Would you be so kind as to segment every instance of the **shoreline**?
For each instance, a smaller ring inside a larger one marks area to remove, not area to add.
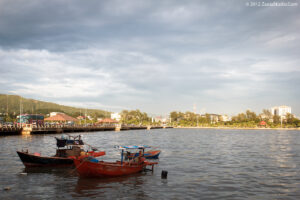
[[[237,130],[296,130],[300,131],[300,128],[256,128],[258,127],[254,128],[252,128],[248,127],[250,128],[234,127],[174,127],[172,128],[185,129],[220,129]]]

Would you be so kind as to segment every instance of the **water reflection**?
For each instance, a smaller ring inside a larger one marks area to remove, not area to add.
[[[296,162],[295,164],[292,158],[293,156],[291,145],[292,140],[291,135],[281,131],[274,135],[272,142],[271,140],[271,142],[270,146],[271,152],[270,156],[273,160],[274,164],[278,167],[283,168],[295,168],[296,166]]]
[[[59,168],[47,167],[33,167],[29,168],[25,167],[22,171],[22,173],[33,174],[52,174],[61,177],[73,176],[77,176],[76,170],[75,167],[63,167]]]
[[[32,137],[34,136],[31,135],[21,135],[22,140],[28,141],[32,141]]]
[[[124,190],[126,190],[130,194],[131,198],[133,194],[136,193],[136,198],[139,198],[146,197],[143,190],[143,185],[145,180],[144,177],[145,174],[142,173],[136,174],[128,176],[108,178],[85,178],[79,177],[77,181],[77,185],[75,187],[75,191],[76,195],[73,196],[91,197],[95,196],[99,197],[104,196],[109,191],[111,196],[119,197],[124,195]],[[119,188],[123,188],[120,191]]]

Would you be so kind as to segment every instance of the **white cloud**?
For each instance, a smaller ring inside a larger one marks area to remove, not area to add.
[[[9,84],[15,85],[15,89],[12,92],[20,94],[38,94],[44,97],[67,97],[90,96],[98,96],[107,93],[112,93],[121,90],[126,89],[127,86],[115,79],[115,77],[106,69],[95,69],[89,66],[85,66],[84,61],[75,57],[74,58],[72,53],[63,55],[45,50],[40,51],[38,50],[24,50],[8,51],[0,50],[0,56],[6,58],[5,62],[0,64],[5,72],[5,67],[12,68],[13,74],[5,73],[13,79],[7,80]],[[29,80],[23,80],[27,76],[32,78]]]

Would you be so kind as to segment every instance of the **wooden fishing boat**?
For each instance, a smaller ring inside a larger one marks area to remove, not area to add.
[[[122,150],[121,157],[121,161],[111,162],[99,161],[92,157],[81,158],[73,157],[76,168],[79,175],[85,177],[109,177],[122,176],[137,173],[142,171],[148,166],[152,166],[152,171],[155,164],[159,164],[156,162],[152,162],[146,161],[145,157],[143,157],[145,146],[118,146]],[[139,149],[139,157],[129,158],[124,161],[124,151],[130,149]]]
[[[76,137],[69,136],[68,138],[63,138],[65,137],[59,138],[55,137],[57,141],[57,145],[56,154],[53,156],[43,156],[42,157],[40,153],[29,153],[28,149],[16,152],[25,166],[26,167],[42,167],[40,166],[49,167],[56,167],[73,166],[74,164],[73,159],[70,157],[74,156],[77,156],[81,158],[88,157],[86,156],[91,156],[96,157],[105,155],[105,152],[99,152],[93,151],[97,149],[92,149],[92,151],[84,151],[83,146],[84,144],[80,136],[76,136]]]
[[[26,167],[50,166],[72,166],[73,164],[73,160],[69,158],[65,157],[58,157],[52,156],[54,157],[48,157],[42,156],[38,153],[31,154],[31,153],[24,151],[17,151],[17,153],[21,160],[25,166]]]

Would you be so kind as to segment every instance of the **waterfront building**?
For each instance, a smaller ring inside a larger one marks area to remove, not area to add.
[[[162,116],[157,116],[154,118],[154,122],[155,122],[157,123],[162,122]]]
[[[96,124],[105,125],[117,125],[119,122],[116,120],[108,118],[104,118],[106,119],[103,119],[97,122]]]
[[[154,118],[154,122],[159,123],[166,123],[167,122],[167,118],[161,116],[157,116]],[[152,120],[152,122],[153,122],[153,121]]]
[[[113,119],[119,121],[121,120],[121,115],[118,113],[111,113],[111,119]]]
[[[44,123],[44,116],[39,114],[22,114],[17,116],[17,123],[28,124],[43,125]]]
[[[266,127],[267,125],[268,124],[264,121],[260,121],[259,125],[257,126],[262,127]]]
[[[57,114],[51,117],[45,118],[45,121],[49,122],[62,123],[74,124],[74,123],[78,120],[74,118],[63,113],[57,113]]]
[[[281,106],[276,106],[271,108],[271,111],[272,115],[276,115],[281,117],[285,117],[287,113],[290,113],[291,115],[291,108],[292,107],[283,105]]]
[[[77,119],[80,120],[84,120],[85,118],[85,116],[78,116]]]

